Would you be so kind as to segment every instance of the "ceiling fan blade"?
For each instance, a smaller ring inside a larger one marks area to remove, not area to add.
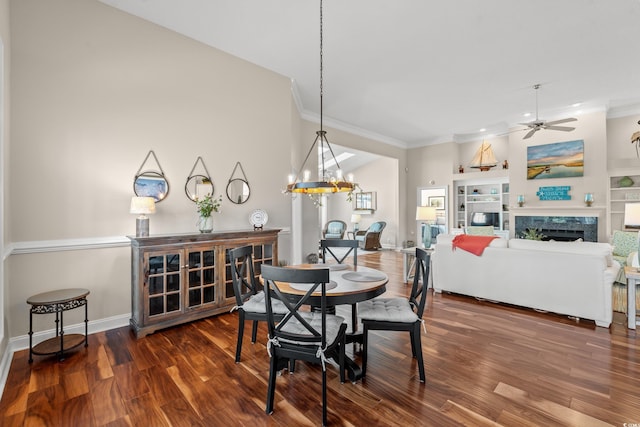
[[[551,126],[545,125],[544,128],[549,130],[564,131],[572,131],[576,129],[574,127],[558,126]]]
[[[552,125],[570,122],[577,121],[577,119],[575,118],[567,118],[563,119],[546,122],[546,125]]]
[[[531,137],[538,129],[539,128],[534,128],[528,132],[523,138],[523,139],[527,139]]]

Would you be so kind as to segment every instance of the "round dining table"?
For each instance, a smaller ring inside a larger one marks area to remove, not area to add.
[[[382,271],[363,266],[355,266],[348,264],[326,263],[328,264],[301,264],[288,266],[289,268],[308,269],[329,269],[330,282],[326,284],[327,308],[328,312],[335,312],[335,307],[339,305],[352,305],[354,311],[357,303],[377,297],[385,292],[388,276]],[[278,282],[281,292],[292,295],[305,295],[308,289],[309,284],[284,283]],[[349,357],[345,355],[345,366],[350,380],[354,382],[362,377],[362,369]],[[362,343],[362,334],[357,333],[357,319],[355,311],[352,315],[352,332],[347,335],[347,342],[357,342]],[[310,298],[310,303],[314,309],[319,309],[321,302],[321,291],[316,291]]]
[[[308,269],[329,269],[330,281],[326,286],[327,304],[332,306],[352,304],[374,298],[385,292],[388,279],[387,274],[372,268],[347,264],[328,263],[326,264],[301,264],[288,266],[289,268]],[[304,295],[308,289],[307,285],[300,285],[289,283],[279,283],[282,292],[293,295]],[[320,307],[320,290],[311,296],[311,303]]]

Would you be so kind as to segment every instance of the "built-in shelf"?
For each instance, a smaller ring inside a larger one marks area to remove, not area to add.
[[[471,225],[472,217],[474,214],[485,213],[497,214],[497,217],[490,222],[498,222],[493,224],[497,231],[508,230],[509,226],[507,205],[509,205],[509,184],[506,178],[502,178],[497,174],[487,174],[483,172],[477,173],[459,174],[455,176],[466,178],[463,180],[454,182],[455,200],[455,221],[454,225],[461,228]],[[485,177],[485,180],[468,180],[472,176]]]
[[[608,211],[608,234],[611,236],[614,230],[620,230],[624,229],[624,214],[625,204],[630,203],[640,203],[640,175],[637,174],[637,169],[631,170],[619,170],[609,176]],[[625,185],[622,180],[627,177],[631,179],[631,185]]]

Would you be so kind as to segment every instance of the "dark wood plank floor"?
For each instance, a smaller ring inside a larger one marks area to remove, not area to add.
[[[492,426],[618,426],[640,424],[640,346],[635,331],[628,331],[620,314],[611,329],[598,328],[590,322],[480,301],[462,296],[431,294],[424,317],[428,332],[422,339],[428,380],[421,385],[407,334],[389,332],[372,334],[367,379],[355,383],[340,384],[336,370],[329,366],[329,421],[332,425],[355,426]],[[319,366],[298,363],[295,374],[284,373],[277,381],[276,410],[271,416],[264,413],[269,360],[265,346],[266,329],[261,326],[258,343],[251,346],[247,327],[241,364],[234,363],[237,314],[222,315],[167,330],[136,340],[127,327],[91,335],[88,349],[80,348],[61,363],[50,357],[38,357],[29,365],[27,350],[15,354],[0,405],[1,426],[289,426],[319,425],[321,419]],[[386,271],[390,278],[387,294],[404,295],[408,291],[401,278],[402,255],[389,251],[359,257],[359,263]],[[349,345],[347,352],[359,360],[359,352]]]

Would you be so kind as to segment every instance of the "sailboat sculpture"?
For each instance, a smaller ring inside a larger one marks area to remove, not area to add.
[[[470,168],[478,168],[482,171],[487,171],[491,168],[496,166],[497,162],[491,147],[491,145],[483,141],[481,146],[477,151],[474,156],[470,164]]]

